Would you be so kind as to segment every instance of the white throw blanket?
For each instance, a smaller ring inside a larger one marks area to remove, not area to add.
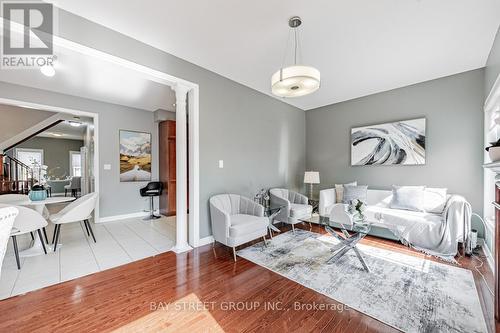
[[[376,221],[375,225],[381,225],[386,227],[394,233],[400,240],[403,243],[427,254],[439,257],[448,261],[455,262],[454,258],[458,251],[458,242],[464,240],[464,244],[467,244],[471,226],[471,206],[462,196],[454,195],[449,198],[444,211],[442,215],[428,213],[398,210],[389,208],[382,206],[368,206],[366,213],[368,220],[372,221]]]

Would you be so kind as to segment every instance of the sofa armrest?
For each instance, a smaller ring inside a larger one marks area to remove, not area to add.
[[[448,224],[453,234],[455,234],[458,240],[464,242],[468,242],[469,234],[471,229],[471,225],[472,211],[470,203],[462,196],[458,195],[451,195],[446,204],[442,217]]]
[[[264,207],[261,205],[245,197],[241,197],[240,202],[240,213],[243,214],[252,215],[260,217],[264,216]]]
[[[326,189],[319,192],[320,199],[319,200],[319,206],[318,208],[320,217],[321,216],[329,216],[332,208],[333,206],[336,202],[336,193],[335,188],[330,188],[332,189]]]
[[[221,210],[214,205],[210,203],[210,207],[211,223],[213,236],[215,240],[225,243],[227,238],[229,237],[229,228],[231,224],[231,220],[229,214]]]
[[[284,208],[282,208],[280,212],[275,218],[278,221],[287,222],[290,214],[290,209],[291,205],[289,200],[283,198],[270,193],[270,198],[271,206],[284,206]]]

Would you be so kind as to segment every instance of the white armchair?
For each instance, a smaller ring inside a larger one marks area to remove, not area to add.
[[[290,224],[294,233],[295,231],[294,225],[298,223],[302,223],[304,219],[310,218],[312,214],[312,206],[308,204],[308,199],[306,196],[296,192],[285,189],[274,188],[270,190],[270,200],[272,206],[284,206],[284,207],[274,220]]]
[[[232,247],[234,261],[236,261],[236,254],[235,247],[261,237],[266,241],[265,236],[267,234],[268,218],[264,216],[264,207],[243,196],[232,194],[221,194],[210,197],[210,207],[211,221],[214,240],[219,242],[227,246]]]

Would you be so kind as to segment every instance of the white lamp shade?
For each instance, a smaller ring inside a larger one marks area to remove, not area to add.
[[[306,171],[304,175],[304,183],[313,184],[318,184],[320,183],[320,179],[319,172],[313,171]]]
[[[272,85],[272,93],[277,96],[282,97],[300,97],[314,92],[320,88],[320,73],[315,67],[296,65],[287,67],[282,68],[273,74],[271,81]]]

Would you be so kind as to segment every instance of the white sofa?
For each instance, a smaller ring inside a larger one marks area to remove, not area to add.
[[[392,197],[392,191],[368,189],[366,202],[367,208],[365,213],[367,220],[371,223],[375,230],[385,229],[391,232],[386,234],[396,236],[386,238],[394,238],[430,254],[446,257],[453,257],[458,251],[458,242],[463,242],[465,234],[467,240],[470,229],[470,205],[463,197],[456,195],[447,195],[446,204],[441,213],[420,212],[389,208]],[[348,224],[352,223],[350,215],[346,211],[346,205],[342,203],[336,203],[336,192],[333,188],[320,191],[319,214],[323,219],[328,218],[332,223]],[[375,235],[385,237],[381,233]]]

